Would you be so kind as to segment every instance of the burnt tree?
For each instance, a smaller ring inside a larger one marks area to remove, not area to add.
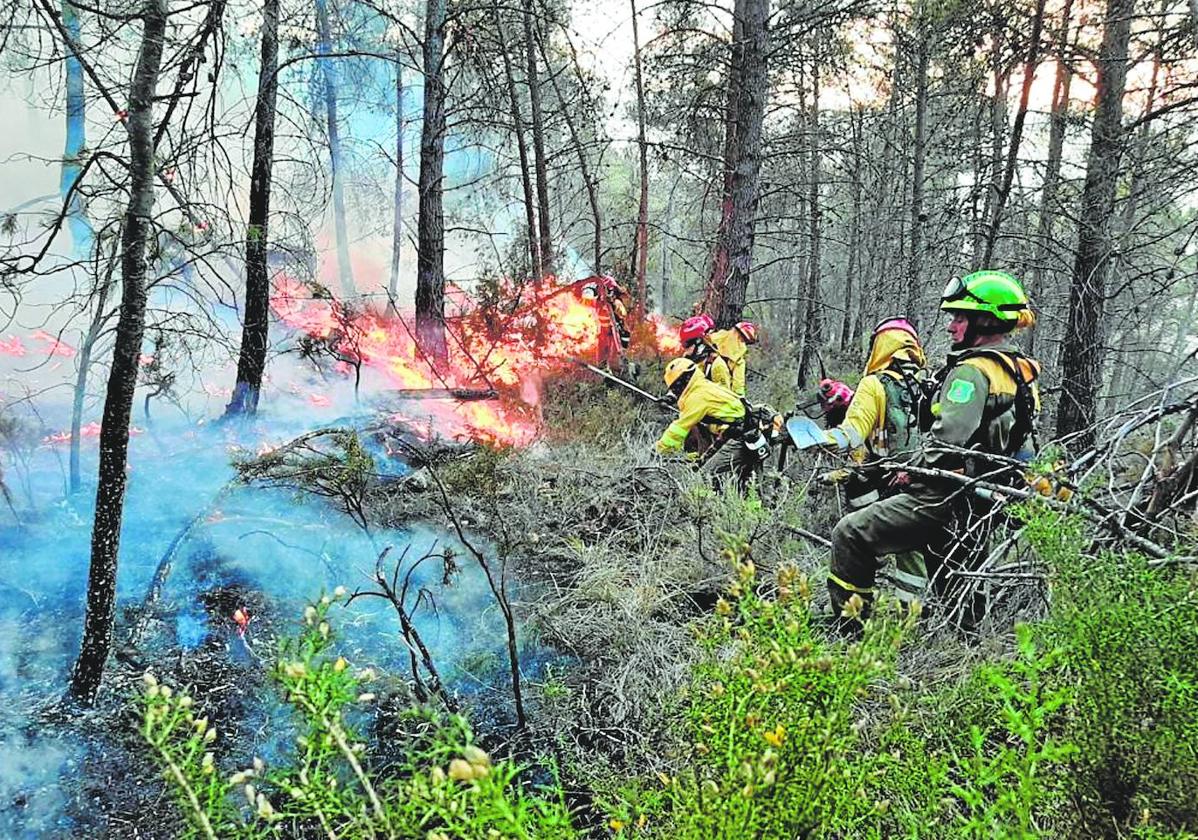
[[[752,263],[755,223],[762,155],[764,110],[768,94],[769,0],[737,0],[734,11],[732,62],[728,93],[729,121],[726,131],[726,151],[725,166],[727,191],[706,299],[707,310],[714,313],[718,326],[728,327],[741,319]],[[727,267],[726,276],[721,277],[723,265]]]
[[[91,549],[83,640],[70,677],[69,696],[86,705],[94,703],[112,643],[118,556],[125,490],[129,426],[145,323],[147,258],[146,249],[152,230],[154,194],[154,141],[153,107],[161,66],[167,18],[166,0],[147,0],[142,14],[143,28],[138,58],[130,87],[126,123],[129,142],[130,199],[122,222],[121,247],[122,297],[106,394],[99,445],[100,459]]]
[[[447,0],[427,0],[423,49],[424,95],[420,153],[417,274],[415,309],[417,335],[423,350],[436,366],[445,365],[448,355],[445,332],[444,309],[445,278],[444,273],[444,238],[443,177],[447,89],[444,77]]]
[[[226,415],[255,414],[258,405],[267,353],[270,285],[267,262],[269,219],[277,87],[279,0],[264,0],[261,57],[255,117],[255,132],[249,198],[249,218],[245,241],[246,284],[244,321],[235,388]]]

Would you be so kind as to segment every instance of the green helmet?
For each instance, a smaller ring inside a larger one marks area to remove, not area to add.
[[[1030,303],[1020,282],[1012,274],[994,270],[982,270],[949,281],[943,293],[940,309],[944,311],[975,311],[987,313],[1001,321],[1008,322],[1017,320],[1021,311],[1028,309]]]

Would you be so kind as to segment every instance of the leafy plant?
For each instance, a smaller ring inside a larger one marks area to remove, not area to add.
[[[571,838],[576,836],[561,794],[546,797],[525,790],[519,783],[520,767],[509,761],[496,761],[475,743],[470,725],[461,716],[440,717],[428,711],[419,712],[426,724],[423,735],[406,744],[402,758],[384,773],[372,768],[369,748],[353,724],[377,699],[367,684],[374,679],[373,671],[354,671],[344,658],[335,654],[328,610],[345,595],[340,591],[307,607],[300,635],[283,643],[271,674],[298,716],[297,752],[285,766],[269,767],[260,760],[226,778],[220,774],[212,747],[216,730],[194,713],[192,699],[146,675],[141,732],[184,814],[193,836],[250,838],[317,834],[328,837],[448,838]],[[236,804],[238,788],[244,796],[245,805]]]
[[[1002,740],[994,744],[995,733],[975,724],[970,729],[971,754],[955,757],[956,768],[964,781],[951,789],[969,808],[962,829],[962,836],[1004,840],[1033,840],[1041,836],[1035,820],[1040,806],[1051,798],[1051,786],[1045,773],[1078,751],[1074,745],[1054,738],[1049,728],[1054,718],[1071,699],[1069,688],[1052,685],[1048,675],[1064,654],[1060,649],[1043,654],[1038,651],[1030,625],[1022,624],[1016,627],[1018,657],[1008,665],[986,664],[981,673],[1001,704],[1001,725],[994,728]]]
[[[863,793],[876,766],[874,757],[859,748],[864,722],[854,719],[859,704],[889,671],[902,638],[915,622],[914,612],[901,617],[881,608],[860,641],[850,645],[828,644],[814,631],[810,587],[807,578],[789,565],[778,570],[774,598],[765,598],[746,544],[727,549],[724,556],[735,566],[735,577],[725,597],[716,604],[716,617],[700,628],[706,658],[698,667],[685,714],[693,751],[685,767],[673,775],[660,773],[661,793],[642,791],[614,815],[612,826],[622,832],[648,826],[653,834],[675,838],[806,836],[830,820],[848,828],[860,825],[887,807]]]

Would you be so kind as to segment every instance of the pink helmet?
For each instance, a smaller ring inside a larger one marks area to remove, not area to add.
[[[758,330],[755,324],[745,321],[736,323],[735,327],[740,333],[744,339],[749,344],[755,344],[758,340]]]
[[[681,326],[679,336],[681,342],[684,346],[690,342],[702,338],[714,325],[714,321],[709,315],[701,314],[686,319]]]
[[[846,384],[837,380],[823,379],[819,385],[819,399],[822,409],[826,412],[838,407],[847,406],[851,401],[854,395],[853,389]]]
[[[898,316],[883,319],[875,328],[872,334],[875,336],[884,331],[891,330],[901,330],[906,332],[918,339],[918,334],[914,326],[904,317]]]

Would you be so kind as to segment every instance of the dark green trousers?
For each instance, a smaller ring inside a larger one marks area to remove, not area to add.
[[[872,600],[877,576],[886,555],[919,552],[924,556],[932,590],[936,595],[951,599],[955,588],[947,573],[951,569],[965,567],[976,557],[987,536],[984,524],[971,527],[978,512],[961,493],[954,497],[950,490],[942,493],[926,488],[913,488],[910,492],[897,494],[869,505],[842,518],[832,532],[831,565],[828,584],[833,613],[839,616],[849,598],[856,592],[868,606]],[[976,624],[984,610],[984,602],[976,595],[962,612],[962,625]]]

